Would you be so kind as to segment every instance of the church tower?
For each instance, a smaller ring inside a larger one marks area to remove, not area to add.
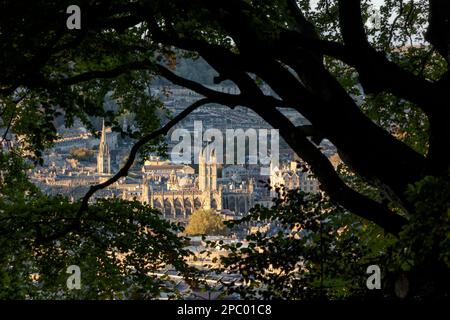
[[[147,176],[145,175],[143,176],[142,185],[141,202],[142,204],[146,204],[153,208],[154,206],[154,194],[152,186],[148,183],[150,182]]]
[[[109,147],[106,140],[106,132],[105,123],[103,119],[101,136],[98,153],[97,160],[97,170],[98,174],[110,174],[111,172],[111,165],[110,152]]]
[[[217,161],[214,149],[211,151],[207,146],[203,151],[199,153],[199,189],[202,191],[217,191]]]
[[[144,176],[143,179],[142,186],[141,203],[144,203],[149,204],[150,202],[149,188],[148,181],[146,176]]]

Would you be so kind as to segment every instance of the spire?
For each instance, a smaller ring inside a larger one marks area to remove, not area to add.
[[[104,144],[106,141],[106,131],[105,122],[103,118],[102,125],[102,129],[101,134],[100,145]]]
[[[98,152],[97,163],[97,170],[99,174],[106,174],[104,173],[110,174],[111,169],[110,166],[110,154],[109,147],[106,140],[106,130],[104,118],[102,124],[102,129],[99,146]]]

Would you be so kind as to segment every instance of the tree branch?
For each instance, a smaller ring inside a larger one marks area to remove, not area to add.
[[[62,84],[67,85],[73,85],[82,82],[88,81],[93,79],[104,78],[102,79],[112,78],[116,77],[127,72],[141,70],[150,69],[154,66],[149,59],[145,59],[141,61],[136,61],[128,63],[123,64],[114,68],[110,70],[98,71],[100,70],[89,71],[72,77],[59,80]]]
[[[341,31],[344,42],[346,46],[357,51],[361,52],[366,50],[370,47],[367,41],[367,37],[364,28],[364,23],[362,19],[360,0],[338,0],[339,8],[339,19]]]
[[[306,59],[302,63],[315,81],[311,87],[316,91],[314,95],[302,85],[294,75],[281,65],[276,59],[284,60],[285,56],[273,54],[273,49],[278,47],[269,43],[266,50],[254,52],[255,48],[261,48],[259,44],[252,45],[259,39],[240,39],[247,40],[239,49],[240,54],[229,54],[225,48],[218,48],[201,40],[181,39],[158,32],[158,39],[166,43],[180,47],[187,50],[194,50],[200,53],[210,65],[218,71],[222,78],[229,78],[236,83],[240,81],[235,74],[250,72],[254,73],[270,85],[283,100],[283,105],[295,108],[302,114],[341,150],[350,153],[354,161],[353,166],[361,175],[378,184],[382,184],[393,190],[395,194],[403,195],[405,184],[415,179],[410,168],[422,168],[425,160],[405,145],[388,134],[376,125],[362,113],[345,91],[328,76],[322,77],[322,67],[319,71],[311,66],[311,61]],[[248,94],[252,94],[249,86],[245,86],[242,81],[237,85]],[[230,32],[232,36],[241,29],[230,24]],[[339,129],[335,131],[336,123],[339,123]],[[321,62],[314,60],[314,66]],[[185,85],[181,80],[176,84]],[[380,165],[380,158],[382,163],[386,163],[386,166]],[[394,171],[382,169],[388,167]],[[190,82],[190,87],[196,91]],[[337,103],[341,108],[335,108]],[[202,94],[209,94],[203,90]],[[307,83],[310,88],[312,83]],[[324,98],[329,100],[324,102]]]
[[[312,142],[308,140],[303,129],[307,129],[312,132],[311,128],[297,128],[279,111],[276,108],[282,105],[282,101],[264,95],[257,85],[253,82],[247,74],[243,74],[231,73],[231,80],[237,84],[242,94],[228,99],[234,99],[233,103],[248,107],[254,111],[273,127],[279,129],[281,135],[300,157],[309,163],[314,173],[318,178],[324,189],[333,201],[339,203],[356,215],[376,223],[392,234],[397,235],[406,221],[406,219],[393,213],[385,206],[357,192],[345,184],[338,175],[329,161]],[[216,70],[221,68],[213,64]],[[177,79],[179,83],[181,79]]]
[[[303,13],[298,5],[296,0],[286,0],[288,8],[295,20],[297,25],[297,29],[300,34],[306,38],[316,39],[320,39],[319,38],[316,31],[314,27],[305,17]]]
[[[118,181],[122,177],[127,176],[129,170],[133,164],[139,151],[142,146],[161,135],[167,134],[170,129],[195,110],[203,105],[214,102],[214,100],[207,98],[199,99],[187,108],[178,114],[165,125],[159,129],[143,137],[136,142],[131,149],[127,161],[123,166],[113,177],[102,183],[91,186],[83,198],[79,209],[72,223],[68,225],[60,231],[45,237],[43,236],[37,239],[38,242],[46,242],[54,240],[72,231],[80,230],[81,226],[81,220],[83,213],[88,210],[89,202],[90,198],[98,191],[107,187]]]
[[[173,83],[180,86],[185,87],[197,93],[212,99],[219,101],[223,104],[228,106],[232,108],[238,104],[236,102],[240,95],[227,94],[210,89],[196,82],[179,76],[169,70],[165,67],[161,65],[157,65],[158,73]]]
[[[430,101],[430,97],[442,100],[446,93],[431,82],[417,76],[388,60],[384,54],[377,52],[369,43],[364,28],[359,0],[339,0],[339,20],[346,50],[342,51],[335,50],[335,53],[340,53],[338,58],[357,69],[361,83],[366,93],[377,93],[385,91],[413,102],[429,116],[433,113],[439,113],[439,109]]]
[[[359,193],[348,186],[339,176],[330,162],[322,152],[308,140],[302,127],[295,127],[290,120],[285,117],[281,112],[276,109],[277,105],[275,101],[265,96],[261,93],[257,97],[253,94],[247,98],[247,105],[273,127],[279,129],[281,135],[299,156],[308,163],[321,184],[322,188],[332,200],[338,203],[351,212],[363,218],[376,223],[386,231],[394,235],[398,235],[404,225],[408,220],[390,211],[386,206],[371,199]]]
[[[253,111],[256,112],[273,127],[279,129],[281,135],[286,141],[299,155],[304,160],[308,163],[321,184],[322,189],[327,193],[331,200],[338,203],[351,212],[380,226],[386,231],[394,235],[398,235],[407,220],[389,210],[386,206],[371,199],[359,193],[351,188],[342,181],[327,158],[307,138],[299,128],[294,127],[292,123],[280,112],[275,108],[261,108]]]
[[[404,5],[403,0],[399,0],[400,6],[398,15],[396,16],[391,25],[391,27],[389,33],[387,44],[389,47],[394,35],[394,31],[398,20],[402,15],[404,10]]]
[[[429,0],[429,20],[428,18],[429,25],[427,31],[425,35],[427,41],[429,41],[440,54],[448,63],[448,70],[450,70],[450,2],[447,0]]]

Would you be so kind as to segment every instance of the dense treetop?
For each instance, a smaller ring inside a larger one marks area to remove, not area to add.
[[[22,143],[19,152],[39,159],[43,149],[51,145],[57,135],[53,119],[62,115],[69,126],[77,116],[93,131],[92,118],[103,117],[118,131],[118,116],[130,112],[137,115],[139,131],[123,133],[138,139],[124,167],[109,181],[92,188],[83,200],[73,222],[44,238],[53,239],[77,228],[79,219],[88,211],[88,201],[94,192],[111,184],[127,173],[138,151],[155,142],[180,120],[207,103],[221,104],[232,108],[239,105],[249,108],[274,127],[297,154],[308,163],[330,200],[359,217],[373,222],[396,237],[403,231],[419,230],[431,235],[439,221],[447,221],[448,209],[447,195],[439,196],[428,225],[421,219],[432,193],[425,190],[447,190],[450,161],[447,149],[450,144],[449,72],[450,2],[443,0],[384,0],[378,9],[375,1],[363,0],[297,0],[173,0],[101,1],[3,1],[0,10],[0,124],[4,131],[2,143],[9,139],[8,132],[15,133]],[[177,85],[190,89],[204,96],[158,130],[165,107],[146,91],[156,76],[160,76]],[[213,83],[231,82],[239,89],[239,94],[219,93],[199,83],[200,79],[186,79],[176,69],[178,56],[189,58],[202,57],[214,70]],[[343,175],[336,171],[317,144],[325,137],[335,145],[348,173]],[[67,6],[77,4],[81,9],[81,30],[66,29]],[[278,108],[293,108],[309,120],[311,125],[296,127]],[[430,260],[443,267],[439,252],[445,233],[439,233],[438,240],[427,242]],[[116,110],[105,110],[102,105],[108,92],[117,104]],[[269,85],[274,95],[265,95],[261,85]],[[440,267],[430,273],[442,274]]]

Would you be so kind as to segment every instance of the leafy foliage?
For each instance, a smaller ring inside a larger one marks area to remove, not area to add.
[[[430,11],[429,3],[448,9],[444,1],[407,1],[385,0],[377,11],[372,0],[361,1],[361,28],[372,50],[357,38],[344,40],[341,9],[351,1],[308,0],[288,1],[257,0],[212,2],[208,1],[97,1],[85,6],[82,31],[66,31],[64,10],[72,1],[16,1],[6,1],[5,10],[1,10],[0,52],[0,127],[5,130],[1,142],[9,139],[7,132],[15,133],[24,154],[42,161],[42,151],[51,146],[56,138],[55,119],[63,117],[67,127],[78,117],[93,133],[95,120],[101,117],[117,131],[121,131],[119,118],[135,114],[139,131],[121,133],[136,138],[154,130],[167,115],[161,103],[149,95],[147,88],[152,81],[156,63],[165,63],[171,68],[176,67],[176,46],[203,56],[219,73],[218,81],[226,79],[242,79],[254,74],[256,87],[270,81],[278,96],[284,104],[298,109],[346,155],[351,168],[341,176],[343,181],[368,198],[386,205],[388,213],[409,221],[389,255],[380,255],[379,259],[392,258],[391,268],[405,270],[419,269],[415,278],[420,279],[425,274],[448,277],[448,178],[441,175],[449,167],[444,148],[449,144],[448,117],[448,16]],[[358,290],[351,285],[358,283],[344,268],[350,265],[338,262],[362,261],[376,253],[384,252],[391,240],[385,239],[378,228],[347,214],[324,199],[294,194],[271,209],[256,208],[249,217],[271,222],[271,227],[280,229],[279,237],[265,232],[250,236],[248,247],[230,247],[229,267],[243,274],[257,292],[249,293],[266,297],[344,297]],[[27,267],[40,256],[29,253],[38,247],[47,259],[58,259],[60,252],[79,250],[72,243],[89,243],[95,254],[99,244],[93,240],[98,232],[89,228],[98,224],[104,210],[117,218],[116,224],[107,226],[115,236],[140,251],[129,233],[122,238],[121,232],[138,232],[126,220],[133,212],[152,213],[137,204],[114,200],[98,202],[84,213],[81,232],[68,234],[58,241],[66,246],[59,252],[37,241],[46,234],[59,230],[77,213],[76,206],[63,198],[49,198],[42,195],[26,180],[20,160],[3,158],[1,213],[6,222],[1,228],[6,250],[5,270],[12,266],[8,261],[19,261]],[[273,111],[265,120],[282,119],[265,101],[256,107],[248,101],[257,101],[255,90],[241,90],[240,98],[251,92],[244,101],[257,112]],[[19,273],[4,272],[2,278],[7,284],[23,281]],[[143,147],[142,155],[162,148],[161,140],[156,140]],[[109,297],[118,287],[114,281],[110,288],[96,290],[100,295]],[[295,150],[314,159],[314,146]],[[415,184],[404,194],[407,185],[424,177],[430,171],[436,174]],[[291,146],[302,139],[292,130],[285,137],[293,136]],[[39,270],[63,265],[56,260]],[[334,194],[342,195],[343,185],[337,184]],[[300,103],[308,95],[313,99],[311,105]],[[272,264],[280,274],[265,272]],[[298,261],[305,264],[306,272],[299,272]],[[321,53],[331,47],[341,53]],[[190,73],[181,63],[179,74]],[[181,231],[171,224],[165,226],[175,232]],[[279,121],[277,125],[282,130],[287,122]],[[27,296],[20,289],[9,292]],[[296,14],[289,3],[303,12]],[[335,285],[330,278],[337,278],[341,285]],[[359,19],[358,12],[348,20]],[[349,200],[345,192],[340,201]],[[8,241],[10,234],[17,246]],[[229,52],[235,61],[228,62]],[[288,78],[293,84],[281,82]],[[270,248],[260,253],[259,248]]]
[[[219,271],[225,270],[242,274],[243,284],[230,286],[229,290],[240,294],[246,298],[281,299],[339,299],[365,296],[369,293],[365,285],[367,265],[380,263],[379,257],[394,240],[393,236],[386,236],[381,229],[369,222],[356,219],[342,208],[334,205],[322,194],[307,194],[297,190],[293,191],[281,191],[282,195],[270,209],[258,206],[252,209],[250,214],[239,221],[227,224],[236,225],[248,223],[258,226],[258,231],[247,236],[245,242],[234,244],[221,244],[222,249],[229,250],[229,254],[221,259],[222,267]],[[217,243],[209,242],[214,248]]]
[[[450,279],[448,271],[450,267],[450,189],[450,183],[448,178],[439,178],[428,176],[422,180],[410,186],[407,192],[408,197],[415,207],[414,213],[410,215],[408,224],[399,235],[399,240],[388,252],[386,262],[389,267],[390,274],[394,277],[402,277],[415,280],[411,289],[419,297],[444,297],[449,295]],[[398,281],[397,278],[391,281]]]
[[[189,219],[188,223],[185,229],[185,233],[192,236],[199,235],[222,235],[226,234],[226,226],[224,225],[222,217],[213,210],[204,210],[200,209],[193,212]]]
[[[165,267],[172,267],[186,277],[188,283],[193,283],[194,270],[186,264],[185,259],[191,253],[184,249],[186,239],[177,235],[183,230],[179,225],[170,223],[162,218],[159,212],[141,204],[136,201],[125,201],[117,199],[100,200],[90,206],[88,211],[83,215],[80,228],[56,239],[47,241],[45,237],[62,229],[73,220],[79,207],[79,203],[71,203],[64,197],[49,197],[42,194],[27,179],[23,169],[23,160],[15,155],[2,153],[0,160],[0,170],[2,174],[2,186],[0,196],[0,245],[1,249],[0,262],[0,298],[6,299],[43,298],[59,299],[70,298],[96,299],[151,298],[159,297],[162,292],[175,297],[179,294],[168,279],[157,277],[151,274]],[[81,270],[81,290],[68,290],[66,286],[67,275],[66,268],[71,265],[78,265]]]
[[[436,262],[441,262],[450,269],[450,184],[449,179],[445,179],[428,176],[422,180],[410,186],[407,192],[408,197],[415,203],[414,215],[410,216],[410,222],[400,235],[401,239],[408,244],[408,249],[403,252],[408,259],[416,264],[422,264],[426,262],[424,259],[432,252],[438,256]]]
[[[137,59],[144,59],[153,53],[152,46],[144,46],[143,34],[147,31],[142,27],[127,28],[122,34],[111,30],[100,32],[66,32],[60,28],[65,25],[65,8],[70,5],[70,1],[56,2],[24,2],[20,6],[19,2],[8,5],[9,15],[2,17],[2,30],[1,39],[3,55],[1,68],[4,75],[0,81],[2,89],[14,88],[11,94],[0,96],[0,126],[21,138],[22,145],[34,159],[41,162],[42,151],[52,145],[56,138],[55,119],[62,115],[67,128],[72,125],[76,117],[93,133],[97,134],[95,124],[98,118],[103,118],[115,130],[136,138],[159,127],[159,121],[165,112],[158,100],[151,98],[147,89],[153,78],[150,70],[138,70],[126,73],[123,66],[133,62]],[[138,115],[138,132],[122,132],[119,120],[121,115],[130,113]],[[91,75],[118,68],[124,70],[111,77],[96,77]],[[31,12],[40,12],[39,16],[33,14],[33,23],[17,24],[22,16],[25,21]],[[95,22],[89,17],[83,15],[85,26],[90,25],[95,29]],[[15,84],[23,81],[22,77],[27,77],[26,83],[15,89]],[[104,4],[98,4],[98,13],[105,9]],[[130,48],[142,48],[138,52]],[[42,27],[36,29],[34,23]]]
[[[75,147],[70,150],[70,155],[75,159],[84,161],[92,159],[94,155],[92,151],[86,148],[79,148]]]

